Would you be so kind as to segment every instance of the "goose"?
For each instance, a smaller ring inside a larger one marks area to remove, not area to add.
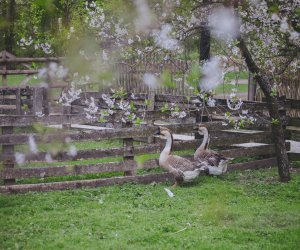
[[[228,163],[232,158],[227,158],[225,157],[221,154],[215,151],[208,149],[210,138],[210,136],[206,127],[202,125],[200,125],[195,128],[199,134],[204,136],[201,144],[195,152],[194,155],[194,160],[197,167],[203,170],[208,170],[209,174],[212,175],[221,175],[225,173],[226,173],[227,169]]]
[[[179,156],[171,154],[173,143],[173,137],[171,131],[167,128],[163,127],[159,127],[159,131],[157,134],[163,135],[166,139],[166,144],[160,155],[159,160],[159,166],[166,170],[174,175],[175,179],[175,184],[171,187],[175,187],[185,182],[191,182],[196,178],[199,176],[201,169],[197,168],[194,162]]]

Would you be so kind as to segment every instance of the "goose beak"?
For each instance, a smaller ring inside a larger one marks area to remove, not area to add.
[[[160,135],[160,128],[158,126],[157,131],[154,132],[154,135]]]
[[[193,131],[198,132],[199,130],[199,126],[198,125],[193,127]]]

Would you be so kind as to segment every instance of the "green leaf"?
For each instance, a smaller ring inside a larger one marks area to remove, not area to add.
[[[170,72],[168,70],[164,70],[163,73],[162,72],[160,79],[161,77],[161,82],[165,87],[174,88],[176,87],[176,83],[172,81],[172,77]]]
[[[198,63],[195,63],[192,67],[189,73],[188,74],[186,79],[188,84],[196,88],[197,88],[198,83],[201,76],[200,68]]]

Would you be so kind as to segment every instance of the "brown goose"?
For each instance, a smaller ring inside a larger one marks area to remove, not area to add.
[[[195,151],[194,156],[195,163],[198,168],[204,169],[208,169],[210,175],[220,175],[226,172],[228,163],[231,159],[232,158],[227,158],[225,157],[221,154],[215,151],[208,149],[209,141],[210,137],[208,131],[206,127],[202,125],[200,125],[196,127],[196,128],[199,134],[204,136],[203,140],[201,144],[197,150]]]
[[[159,160],[159,166],[171,173],[175,176],[175,184],[171,187],[176,187],[176,186],[181,184],[184,182],[190,182],[192,181],[199,176],[200,172],[200,169],[196,168],[196,165],[192,162],[182,157],[174,155],[171,154],[173,143],[173,137],[169,129],[164,127],[160,127],[159,130],[158,134],[163,135],[166,139],[166,144],[163,150],[160,155]]]

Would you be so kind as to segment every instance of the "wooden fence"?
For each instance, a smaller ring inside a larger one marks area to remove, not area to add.
[[[184,85],[184,74],[188,69],[190,63],[182,60],[175,60],[171,59],[165,60],[160,60],[154,55],[151,54],[146,56],[117,63],[113,68],[114,71],[118,73],[113,83],[114,87],[123,87],[127,92],[140,93],[148,93],[152,92],[164,94],[182,95],[191,94],[193,91]],[[8,86],[8,81],[7,79],[9,75],[25,75],[29,78],[38,73],[38,69],[33,69],[31,66],[32,63],[41,63],[46,65],[52,62],[60,63],[66,58],[58,57],[19,58],[6,51],[2,51],[0,54],[0,75],[2,75],[2,86]],[[167,70],[170,74],[172,81],[176,83],[176,87],[171,88],[169,87],[160,87],[153,89],[143,84],[143,77],[145,73],[160,74],[165,70]],[[63,88],[69,85],[67,82],[62,81],[58,83],[49,78],[46,80],[49,88]],[[13,86],[17,88],[17,85]]]
[[[137,114],[143,115],[147,123],[136,126],[117,126],[115,122],[121,120],[122,113],[119,109],[107,122],[114,123],[115,129],[106,128],[99,130],[99,126],[105,125],[88,119],[82,112],[84,105],[83,96],[88,99],[92,96],[96,99],[99,107],[105,105],[101,97],[101,93],[83,93],[81,99],[74,101],[71,107],[58,114],[52,112],[47,97],[47,90],[42,88],[2,88],[0,94],[2,95],[1,102],[11,107],[4,112],[0,107],[0,124],[2,131],[0,142],[2,146],[2,153],[0,157],[3,166],[0,172],[0,177],[4,185],[0,186],[0,192],[7,193],[16,193],[20,192],[57,190],[84,187],[94,187],[103,185],[122,184],[126,182],[148,183],[172,180],[172,175],[168,173],[148,173],[149,169],[158,167],[157,155],[152,159],[139,162],[136,157],[160,152],[165,144],[160,139],[153,140],[141,140],[141,138],[152,138],[157,129],[158,125],[170,120],[170,112],[161,112],[160,107],[165,103],[175,102],[179,105],[190,105],[194,97],[188,99],[184,96],[136,94],[135,101],[137,108],[146,99],[153,99],[153,105],[145,110],[137,110]],[[252,169],[276,165],[269,124],[258,124],[255,129],[235,131],[225,128],[217,118],[211,117],[211,121],[206,123],[211,133],[211,147],[217,148],[220,152],[229,157],[255,157],[255,159],[244,163],[237,163],[229,165],[229,171],[240,169]],[[186,118],[165,123],[174,133],[191,135],[195,120],[199,120],[199,115],[204,115],[192,107]],[[66,148],[77,142],[92,141],[101,141],[103,140],[115,140],[122,142],[122,146],[110,148],[98,148],[79,150],[70,153]],[[34,133],[32,129],[26,134],[26,127],[37,126],[36,124],[47,126],[52,125],[63,125],[68,128],[73,124],[91,124],[93,129],[89,128],[78,130],[66,129],[48,133],[43,127],[38,133]],[[56,152],[45,151],[22,154],[17,154],[20,147],[29,147],[29,141],[34,142],[41,146],[50,145],[63,149]],[[176,140],[174,150],[185,150],[190,149],[194,151],[202,140],[190,138],[192,140]],[[101,174],[104,173],[118,173],[118,177],[90,179],[86,179],[88,174]],[[86,159],[104,159],[109,157],[117,157],[111,162],[87,164],[81,162]],[[245,107],[257,110],[266,110],[265,103],[245,102]],[[72,176],[75,180],[69,181],[59,181],[49,182],[52,177]],[[300,102],[288,100],[284,103],[285,107],[295,107]],[[33,180],[41,183],[29,184],[22,184],[22,180],[29,183]],[[291,154],[293,160],[299,159],[299,154]],[[21,161],[30,162],[30,164],[18,165],[21,156]],[[23,104],[27,105],[26,113],[22,108]],[[245,143],[252,143],[250,148]],[[215,110],[211,107],[210,114]],[[219,100],[220,104],[225,101]],[[36,114],[40,112],[44,115]]]

